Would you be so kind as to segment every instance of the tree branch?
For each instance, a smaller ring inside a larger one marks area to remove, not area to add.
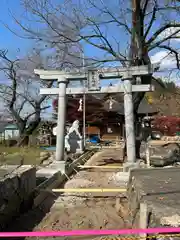
[[[24,106],[27,101],[25,98],[24,102],[23,100],[18,110],[18,115],[20,115],[21,111],[22,111]]]
[[[144,40],[145,40],[154,22],[156,18],[157,8],[157,3],[156,1],[154,8],[153,6],[153,10],[152,14],[151,19],[147,28],[144,34]]]
[[[142,10],[143,15],[145,16],[148,4],[149,0],[145,0],[144,6]]]
[[[27,120],[34,115],[39,111],[42,111],[47,109],[51,107],[50,106],[46,106],[41,108],[40,109],[38,104],[36,108],[38,109],[38,111],[36,110],[33,112],[29,114],[25,117],[25,121],[29,121]]]
[[[93,1],[89,0],[90,3],[94,8],[99,10],[101,14],[108,14],[112,19],[112,20],[108,22],[113,22],[118,24],[118,26],[124,27],[127,32],[131,35],[132,33],[130,29],[126,23],[118,20],[118,19],[115,15],[115,14],[111,12],[105,4],[103,0],[101,0],[102,5],[103,3],[104,9],[97,6]]]
[[[100,48],[108,52],[112,55],[117,59],[120,61],[121,61],[122,57],[125,61],[125,55],[124,57],[121,53],[121,57],[113,50],[112,46],[108,40],[107,37],[104,36],[101,30],[97,24],[96,23],[96,22],[91,19],[87,19],[96,27],[97,31],[97,33],[95,29],[96,34],[95,36],[100,39],[103,43],[103,47],[102,45],[99,45],[99,49]],[[97,44],[96,46],[98,46]]]

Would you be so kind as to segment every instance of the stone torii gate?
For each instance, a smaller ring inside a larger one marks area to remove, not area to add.
[[[44,88],[40,89],[40,94],[47,95],[58,95],[58,120],[57,124],[56,147],[56,161],[60,162],[64,165],[64,139],[65,135],[66,113],[66,95],[87,94],[114,93],[124,93],[124,103],[125,121],[126,137],[127,159],[126,165],[131,166],[135,165],[136,161],[135,140],[134,122],[133,105],[132,96],[132,92],[146,92],[153,91],[154,87],[151,85],[138,84],[133,86],[131,82],[133,77],[137,78],[144,75],[149,75],[154,72],[155,66],[151,65],[152,66],[138,66],[127,68],[106,68],[87,70],[89,71],[81,73],[77,72],[68,72],[53,70],[44,70],[36,69],[34,70],[35,74],[39,75],[41,79],[48,80],[57,80],[58,82],[59,88]],[[114,86],[104,87],[100,87],[100,80],[105,79],[120,79],[120,77],[124,84]],[[78,80],[83,80],[87,81],[87,87],[73,88],[66,87],[70,81],[76,81]]]

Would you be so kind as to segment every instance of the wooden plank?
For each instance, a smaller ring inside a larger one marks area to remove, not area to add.
[[[152,140],[147,143],[151,146],[162,146],[167,144],[176,143],[180,144],[180,141],[173,140],[169,141],[163,140]]]
[[[95,188],[79,188],[65,189],[61,188],[63,189],[53,189],[50,191],[57,193],[65,192],[68,193],[74,193],[81,192],[88,193],[92,193],[96,192],[98,193],[102,192],[100,193],[109,192],[109,193],[112,192],[123,193],[127,191],[125,188],[122,188],[118,189],[120,188],[111,189]]]
[[[140,213],[139,224],[139,228],[142,229],[147,229],[148,214],[147,205],[146,203],[140,203]],[[147,234],[145,233],[140,233],[139,235],[141,240],[146,240],[147,238]]]
[[[146,162],[148,169],[150,166],[150,151],[149,144],[146,149]]]
[[[112,166],[114,165],[110,166],[105,166],[107,165],[100,166],[96,165],[98,166],[94,165],[95,166],[91,165],[93,166],[81,165],[77,167],[83,169],[89,168],[93,168],[108,169],[123,169],[123,167],[121,166]]]

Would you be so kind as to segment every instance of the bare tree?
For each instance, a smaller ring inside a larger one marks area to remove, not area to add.
[[[51,48],[55,49],[57,54],[69,51],[67,57],[73,57],[73,62],[75,67],[79,67],[77,59],[81,58],[81,47],[90,47],[91,51],[91,55],[85,57],[85,61],[89,64],[101,65],[113,62],[118,65],[127,66],[147,65],[151,63],[150,55],[154,51],[165,49],[168,55],[172,55],[176,61],[176,69],[180,69],[179,58],[179,46],[174,42],[180,39],[180,6],[179,0],[120,0],[116,1],[102,0],[98,1],[94,0],[78,0],[80,1],[67,0],[60,3],[49,0],[21,0],[23,6],[26,11],[23,18],[19,18],[11,14],[11,15],[23,31],[22,37],[30,39],[35,39]],[[135,118],[140,103],[143,98],[145,93],[133,93],[134,110]],[[152,76],[141,77],[141,84],[151,84]],[[98,55],[92,56],[98,51]],[[136,83],[134,78],[133,83]]]
[[[43,111],[49,108],[48,101],[47,103],[48,97],[39,95],[39,87],[43,86],[50,87],[53,85],[53,82],[46,82],[40,79],[34,75],[34,68],[42,68],[47,66],[47,61],[43,61],[43,57],[41,55],[41,51],[34,49],[32,53],[22,59],[18,59],[12,60],[8,55],[8,51],[0,51],[0,69],[4,74],[4,82],[0,86],[0,96],[3,101],[5,107],[9,112],[16,123],[20,132],[21,139],[20,143],[26,144],[28,141],[28,136],[36,129],[40,122]]]
[[[176,66],[179,70],[179,50],[177,45],[172,43],[176,40],[180,39],[180,23],[178,20],[180,16],[180,3],[176,0],[124,0],[114,1],[102,0],[98,1],[94,0],[80,0],[75,2],[72,0],[67,0],[62,3],[58,3],[50,0],[21,0],[26,11],[22,19],[15,17],[12,13],[12,17],[25,33],[21,37],[34,39],[46,43],[48,47],[51,47],[62,53],[66,50],[69,56],[73,57],[75,65],[78,66],[77,59],[81,57],[80,52],[81,46],[91,46],[92,52],[91,56],[84,58],[92,64],[102,64],[111,62],[115,62],[119,65],[127,66],[151,64],[150,55],[155,49],[165,49],[170,54],[174,56],[176,60]],[[140,102],[144,96],[144,93],[136,93],[133,97],[135,114]],[[149,77],[142,77],[141,83],[151,83],[151,76]],[[99,57],[93,55],[93,51],[100,50]]]

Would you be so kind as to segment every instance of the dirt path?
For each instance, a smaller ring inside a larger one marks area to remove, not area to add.
[[[128,227],[124,220],[121,216],[117,214],[116,207],[115,209],[116,198],[122,196],[122,194],[116,193],[78,193],[74,194],[66,193],[57,198],[51,208],[50,212],[46,214],[46,215],[37,226],[33,228],[33,231],[49,231],[86,229],[118,229]],[[122,171],[119,169],[93,169],[89,170],[84,170],[77,173],[72,179],[68,180],[63,188],[119,188],[125,186],[120,186],[120,184],[117,180],[117,172]],[[120,160],[120,151],[113,149],[107,149],[97,153],[84,165],[121,165]],[[77,239],[82,240],[89,239],[93,239],[96,237],[62,237],[61,240]],[[47,202],[43,205],[41,211],[45,210]],[[51,201],[53,201],[53,197],[51,195]],[[33,214],[31,218],[35,217]],[[44,238],[40,238],[41,240]]]
[[[123,219],[117,214],[115,206],[116,201],[116,197],[120,197],[120,193],[98,193],[94,194],[88,193],[80,193],[72,194],[66,193],[58,197],[51,209],[51,211],[41,222],[34,230],[38,230],[43,231],[51,230],[55,231],[60,230],[85,229],[117,229],[121,228],[126,227]],[[117,182],[115,180],[115,172],[119,172],[119,169],[90,169],[92,170],[81,171],[77,173],[74,177],[65,184],[64,188],[114,188],[119,187]],[[120,155],[119,157],[120,152],[113,149],[114,150],[107,149],[109,150],[104,150],[94,155],[85,165],[120,165],[119,161]],[[73,238],[67,238],[60,238],[63,239],[75,239]],[[80,239],[88,239],[86,237],[82,238]]]

